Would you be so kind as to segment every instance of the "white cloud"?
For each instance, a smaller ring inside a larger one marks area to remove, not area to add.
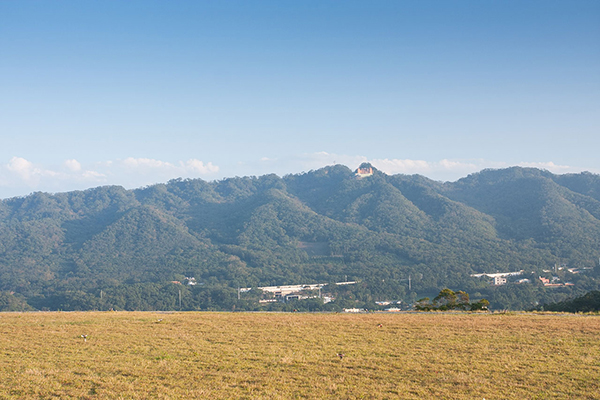
[[[78,161],[74,159],[69,159],[71,160],[65,160],[64,163],[65,167],[69,170],[75,172],[80,171],[81,169],[81,165]]]
[[[214,165],[210,162],[206,163],[196,159],[191,159],[186,161],[184,165],[184,169],[189,172],[193,172],[197,173],[201,175],[213,174],[219,172],[219,166]]]
[[[487,168],[507,168],[514,165],[509,163],[492,161],[482,159],[470,160],[457,160],[443,159],[439,161],[407,160],[401,160],[375,159],[370,162],[377,168],[389,174],[421,174],[433,179],[442,180],[455,180],[472,173],[478,172]],[[562,165],[558,165],[553,162],[522,162],[515,165],[518,166],[545,169],[553,173],[561,174],[564,173],[576,173],[581,172],[585,169],[572,166]]]
[[[308,154],[304,154],[296,158],[287,159],[286,169],[290,169],[295,172],[321,168],[327,165],[342,164],[354,169],[363,162],[369,162],[376,168],[387,174],[420,174],[435,180],[450,181],[457,180],[469,174],[477,172],[487,168],[506,168],[515,164],[479,159],[444,159],[437,161],[430,161],[415,159],[399,159],[377,158],[370,159],[364,156],[335,154],[322,151]],[[554,173],[576,173],[585,169],[572,166],[558,165],[553,162],[520,162],[518,166],[546,169]]]
[[[145,158],[136,158],[130,157],[123,160],[116,160],[109,162],[99,163],[96,170],[105,174],[110,178],[111,183],[122,185],[129,188],[143,186],[166,181],[176,178],[196,178],[208,176],[212,176],[219,172],[219,167],[211,162],[206,162],[196,159],[190,159],[186,161],[179,161],[175,163],[155,159]]]
[[[0,176],[2,176],[2,186],[7,187],[26,187],[35,190],[52,190],[65,182],[80,182],[87,181],[97,183],[101,181],[104,175],[95,171],[82,170],[81,165],[78,161],[73,159],[63,161],[63,168],[52,169],[37,165],[26,159],[19,157],[13,157],[0,172]]]
[[[562,165],[558,165],[553,162],[522,162],[517,165],[524,167],[529,167],[543,169],[547,170],[553,173],[562,173],[577,172],[581,172],[581,169],[575,168],[570,166]]]
[[[167,162],[162,161],[153,159],[145,158],[135,158],[129,157],[122,161],[121,164],[126,167],[130,168],[153,169],[169,169],[174,168],[174,165]]]
[[[289,161],[297,161],[302,166],[302,170],[318,169],[328,165],[341,164],[349,166],[351,168],[355,168],[363,162],[368,161],[367,157],[354,155],[344,155],[326,152],[322,151],[323,152],[310,153],[304,154],[295,159],[290,157]]]
[[[478,172],[484,169],[489,168],[497,169],[502,168],[507,168],[516,164],[479,159],[473,160],[456,160],[444,159],[434,162],[419,160],[401,160],[375,159],[370,162],[377,168],[389,174],[421,174],[433,179],[442,180],[455,180],[472,173]],[[585,169],[573,166],[561,165],[556,164],[551,162],[519,162],[516,166],[544,169],[556,174],[573,173],[578,173],[584,171]],[[587,169],[591,172],[598,172],[596,171]]]
[[[210,162],[206,163],[197,159],[190,159],[186,161],[180,161],[177,165],[172,163],[154,159],[144,158],[136,158],[130,157],[121,161],[104,163],[105,166],[115,168],[115,165],[123,167],[130,173],[143,173],[162,174],[186,176],[191,174],[202,175],[213,174],[219,172],[219,167]]]
[[[106,176],[106,175],[96,171],[93,171],[87,170],[82,172],[81,177],[82,177],[86,180],[91,181],[101,181],[105,180]]]
[[[443,159],[439,161],[411,160],[410,159],[374,159],[370,161],[375,167],[388,174],[420,174],[436,179],[445,180],[462,177],[470,173],[478,171],[489,166],[484,166],[483,160],[478,160],[479,162]]]
[[[74,159],[65,160],[61,165],[54,167],[47,167],[38,165],[21,157],[13,157],[9,162],[0,167],[0,198],[26,194],[32,191],[39,191],[58,192],[81,189],[107,184],[123,185],[128,188],[133,188],[166,181],[175,178],[193,178],[213,175],[219,171],[219,167],[211,162],[206,162],[196,159],[190,159],[186,161],[180,161],[176,164],[156,159],[131,157],[121,160],[111,160],[95,163],[84,167],[80,162]]]
[[[371,162],[374,166],[384,172],[391,174],[395,174],[400,173],[404,174],[423,173],[431,171],[433,164],[423,160],[397,159],[373,159]]]
[[[56,166],[44,166],[20,157],[13,157],[7,162],[0,165],[0,198],[26,194],[35,191],[59,192],[86,188],[109,184],[133,188],[164,182],[176,178],[221,178],[225,176],[245,176],[275,173],[280,175],[318,169],[328,165],[343,164],[354,170],[363,162],[370,162],[378,169],[388,174],[420,174],[435,180],[452,181],[486,168],[505,168],[515,164],[478,159],[442,159],[437,161],[413,159],[389,158],[369,158],[365,156],[338,154],[321,151],[285,157],[257,159],[253,162],[241,162],[233,161],[225,172],[215,164],[197,159],[171,162],[155,159],[130,157],[118,160],[109,160],[86,165],[75,159],[66,160]],[[520,162],[519,166],[546,169],[554,173],[577,173],[585,169],[555,163],[551,161],[542,162]],[[600,171],[589,170],[596,173]]]
[[[35,175],[39,174],[40,170],[35,168],[33,164],[29,161],[23,158],[19,157],[14,157],[7,163],[7,169],[12,172],[25,181],[30,181]]]
[[[4,180],[13,181],[15,180],[24,184],[32,187],[38,184],[39,180],[43,178],[60,176],[60,173],[50,169],[45,169],[21,157],[13,157],[5,166],[5,176],[8,171],[8,177],[6,175]]]

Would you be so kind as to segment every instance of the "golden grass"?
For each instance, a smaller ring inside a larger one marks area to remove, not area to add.
[[[205,313],[85,312],[81,313],[0,313],[0,398],[89,399],[230,399],[328,399],[600,399],[600,316],[520,314],[360,314]],[[341,361],[337,353],[346,354]]]

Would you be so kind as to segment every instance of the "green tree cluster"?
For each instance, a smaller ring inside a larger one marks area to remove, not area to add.
[[[431,302],[429,298],[424,298],[417,301],[414,308],[419,311],[447,311],[451,310],[474,311],[488,311],[489,301],[485,299],[481,299],[475,302],[470,302],[468,293],[461,291],[455,292],[447,288],[441,290],[437,296]]]
[[[600,291],[594,290],[596,291],[591,291],[582,296],[572,299],[550,304],[545,306],[544,309],[550,311],[556,311],[576,313],[577,312],[600,312]]]

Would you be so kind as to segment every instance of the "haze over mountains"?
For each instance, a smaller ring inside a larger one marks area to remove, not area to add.
[[[346,166],[337,165],[306,173],[281,177],[274,175],[225,179],[220,181],[175,180],[134,190],[113,186],[56,194],[39,193],[0,201],[0,308],[71,309],[177,309],[177,293],[183,291],[183,309],[255,309],[257,298],[236,299],[236,288],[349,280],[361,281],[354,287],[331,289],[337,300],[328,307],[358,304],[367,306],[377,300],[395,299],[410,302],[448,287],[487,297],[495,307],[525,308],[549,301],[555,301],[598,288],[600,245],[600,176],[589,173],[557,175],[538,169],[517,167],[499,170],[485,170],[454,182],[441,183],[418,175],[387,175],[375,170],[373,175],[360,178]],[[487,281],[470,277],[472,273],[521,271],[532,278],[530,283],[491,287]],[[566,267],[555,275],[575,285],[548,289],[536,279],[557,264]],[[182,281],[193,276],[198,286],[177,286],[170,281]],[[585,272],[576,274],[566,271],[573,267]]]

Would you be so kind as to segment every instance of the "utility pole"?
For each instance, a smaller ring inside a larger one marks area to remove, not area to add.
[[[237,293],[237,298],[239,301],[241,297],[240,294],[241,290],[239,286],[238,288]]]
[[[408,278],[409,286],[409,292],[411,289],[411,277],[410,273]]]
[[[181,290],[179,290],[179,309],[181,310],[182,297]]]
[[[103,292],[101,289],[100,295],[101,301],[103,298]]]

